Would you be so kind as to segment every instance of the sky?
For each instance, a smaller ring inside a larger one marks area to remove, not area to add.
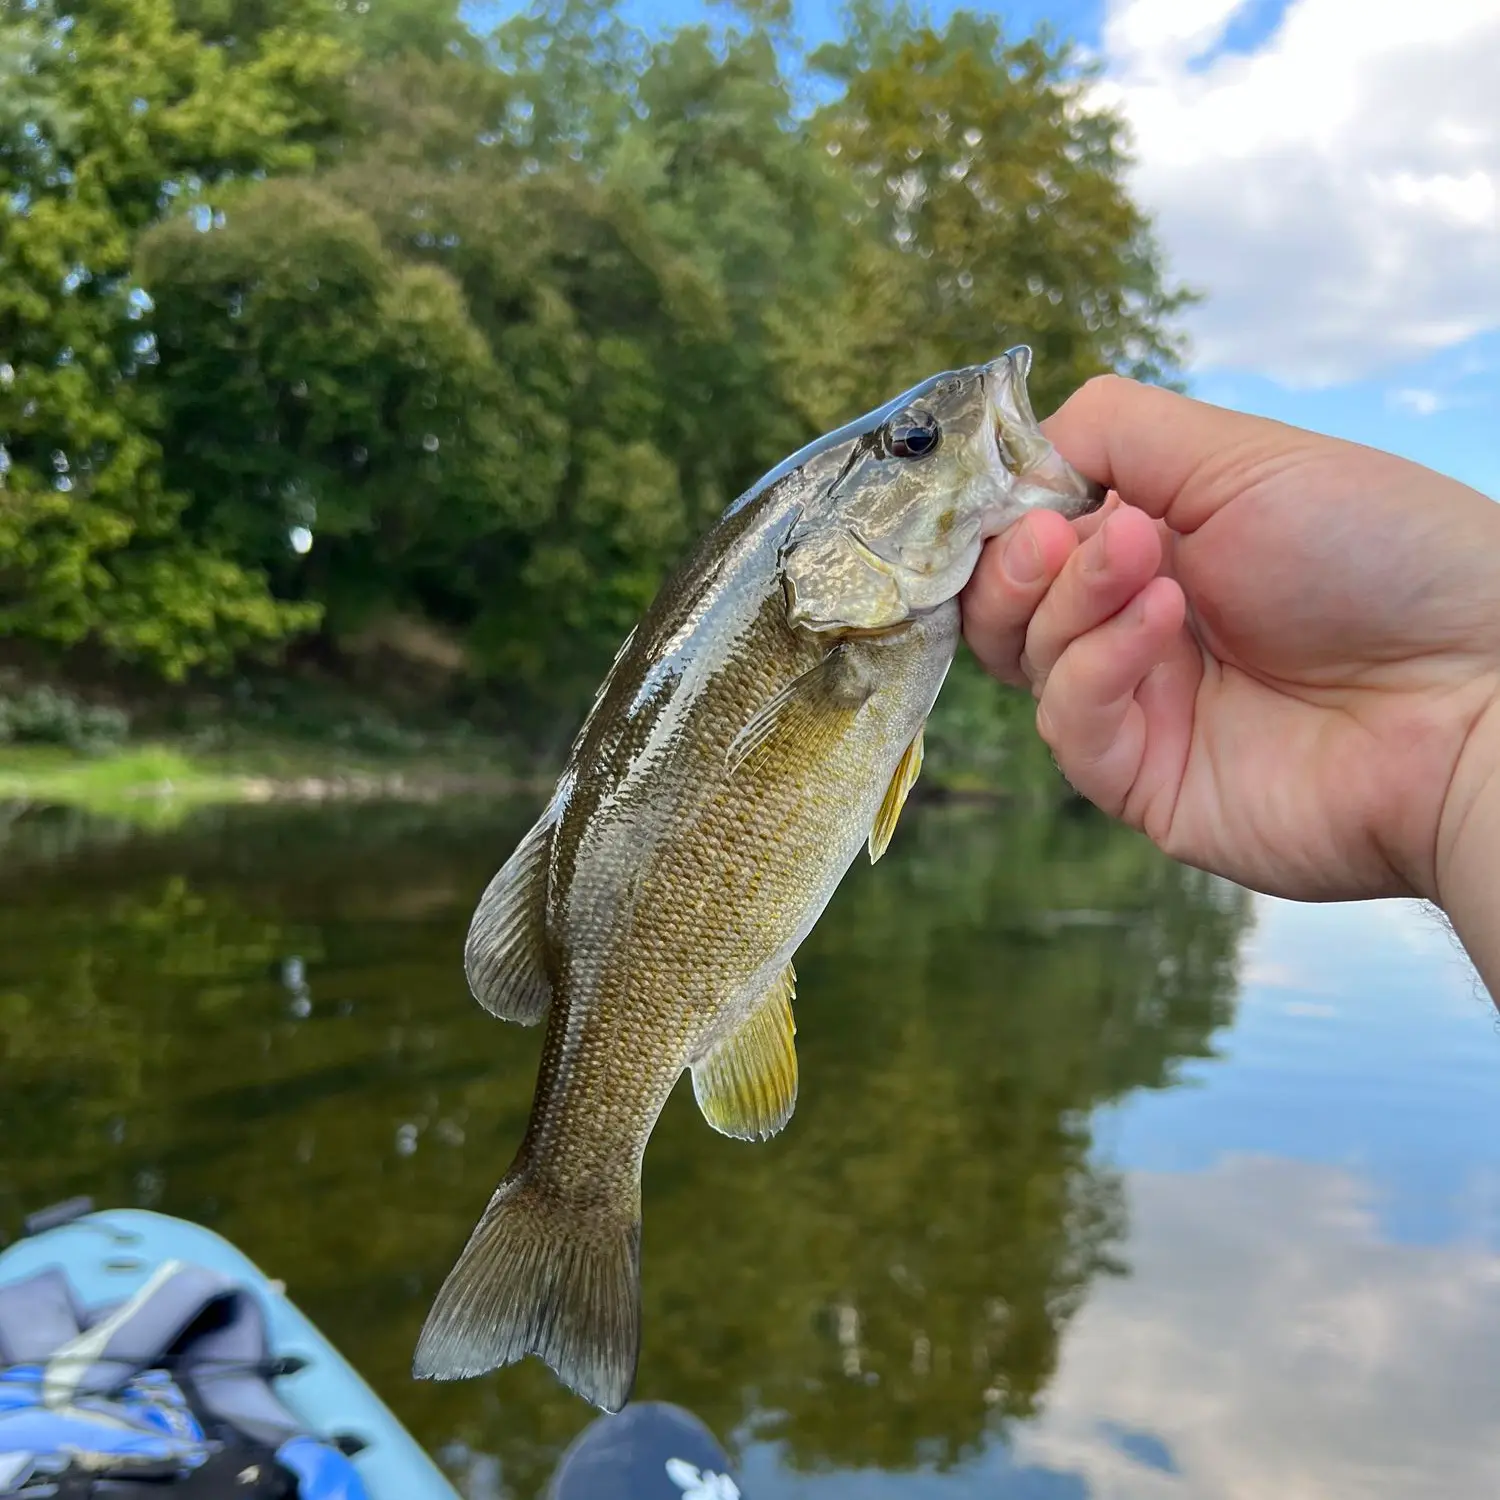
[[[1135,145],[1131,189],[1154,219],[1172,276],[1204,291],[1206,300],[1186,318],[1193,344],[1189,388],[1207,400],[1402,453],[1500,498],[1500,112],[1491,100],[1500,72],[1500,0],[1000,0],[974,0],[971,8],[998,14],[1013,33],[1047,22],[1102,63],[1099,96],[1124,114]],[[651,31],[702,18],[704,0],[625,0],[625,14]],[[796,29],[813,43],[836,34],[839,0],[793,0]],[[951,0],[935,0],[938,21],[955,8]]]

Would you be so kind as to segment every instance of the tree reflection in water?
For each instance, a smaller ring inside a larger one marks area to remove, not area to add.
[[[1241,893],[1159,857],[1143,840],[1076,809],[912,807],[880,867],[856,867],[799,957],[800,1105],[782,1137],[753,1147],[714,1135],[681,1088],[654,1135],[645,1166],[644,1349],[637,1394],[687,1403],[728,1441],[751,1430],[780,1440],[786,1464],[807,1468],[948,1465],[1036,1409],[1056,1360],[1060,1332],[1098,1274],[1120,1274],[1125,1212],[1117,1178],[1091,1156],[1091,1112],[1132,1089],[1169,1087],[1182,1059],[1207,1056],[1233,1012],[1236,952],[1250,913]],[[78,1192],[195,1218],[226,1234],[288,1288],[428,1447],[495,1455],[510,1493],[529,1496],[590,1412],[535,1363],[456,1386],[412,1383],[408,1363],[422,1316],[523,1130],[541,1035],[492,1022],[466,997],[461,941],[478,890],[530,820],[530,807],[251,810],[214,816],[169,837],[114,842],[52,836],[28,859],[13,827],[0,889],[0,1123],[8,1149],[0,1212],[12,1226],[22,1210]]]

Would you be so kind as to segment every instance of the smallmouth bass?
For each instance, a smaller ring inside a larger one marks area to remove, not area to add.
[[[419,1340],[413,1371],[420,1378],[466,1378],[536,1353],[573,1390],[608,1412],[624,1406],[634,1384],[639,1344],[640,1164],[660,1111],[685,1069],[707,1123],[731,1137],[768,1138],[788,1123],[798,1092],[792,959],[863,844],[879,859],[922,764],[923,729],[958,646],[960,594],[985,542],[1036,505],[1076,518],[1098,507],[1104,491],[1067,465],[1036,426],[1026,389],[1031,352],[1020,346],[992,362],[934,376],[786,459],[735,502],[668,581],[617,655],[576,738],[549,805],[482,895],[465,944],[465,970],[473,995],[498,1018],[547,1027],[528,1129],[513,1162],[437,1296]]]

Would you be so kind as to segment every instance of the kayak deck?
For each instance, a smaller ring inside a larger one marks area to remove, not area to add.
[[[226,1240],[200,1225],[144,1210],[117,1209],[66,1216],[66,1211],[36,1217],[66,1220],[37,1230],[0,1253],[0,1289],[51,1270],[64,1272],[77,1305],[92,1311],[128,1302],[174,1261],[218,1274],[256,1302],[264,1319],[269,1355],[287,1369],[274,1377],[275,1396],[308,1431],[348,1452],[371,1500],[458,1500],[456,1490],[380,1399],[287,1296],[284,1289]]]

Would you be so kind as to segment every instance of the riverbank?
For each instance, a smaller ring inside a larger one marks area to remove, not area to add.
[[[505,748],[473,742],[460,753],[360,754],[268,738],[253,746],[230,751],[206,752],[168,741],[124,746],[91,755],[55,747],[0,746],[0,803],[66,807],[147,824],[169,824],[194,811],[208,806],[289,801],[320,802],[366,799],[430,800],[464,794],[502,795],[545,788],[551,781],[517,769]]]
[[[135,744],[92,755],[54,747],[0,746],[0,808],[59,807],[149,826],[170,827],[197,810],[218,806],[295,802],[316,803],[369,800],[430,801],[459,796],[547,795],[553,785],[552,774],[517,769],[505,746],[468,745],[463,752],[410,755],[348,755],[296,743],[267,741],[250,750],[208,753],[170,742]],[[994,802],[1006,794],[976,777],[931,777],[917,793],[918,800]]]
[[[527,735],[492,704],[486,712],[455,712],[451,705],[403,701],[328,676],[268,678],[238,691],[127,691],[120,685],[82,684],[0,669],[0,818],[47,808],[71,809],[141,826],[171,827],[199,809],[240,804],[376,800],[429,801],[451,797],[547,796],[569,737]],[[1054,800],[1067,793],[1032,726],[1030,700],[1003,696],[966,661],[959,661],[928,731],[927,763],[915,796],[920,800],[996,801],[1015,797]]]

